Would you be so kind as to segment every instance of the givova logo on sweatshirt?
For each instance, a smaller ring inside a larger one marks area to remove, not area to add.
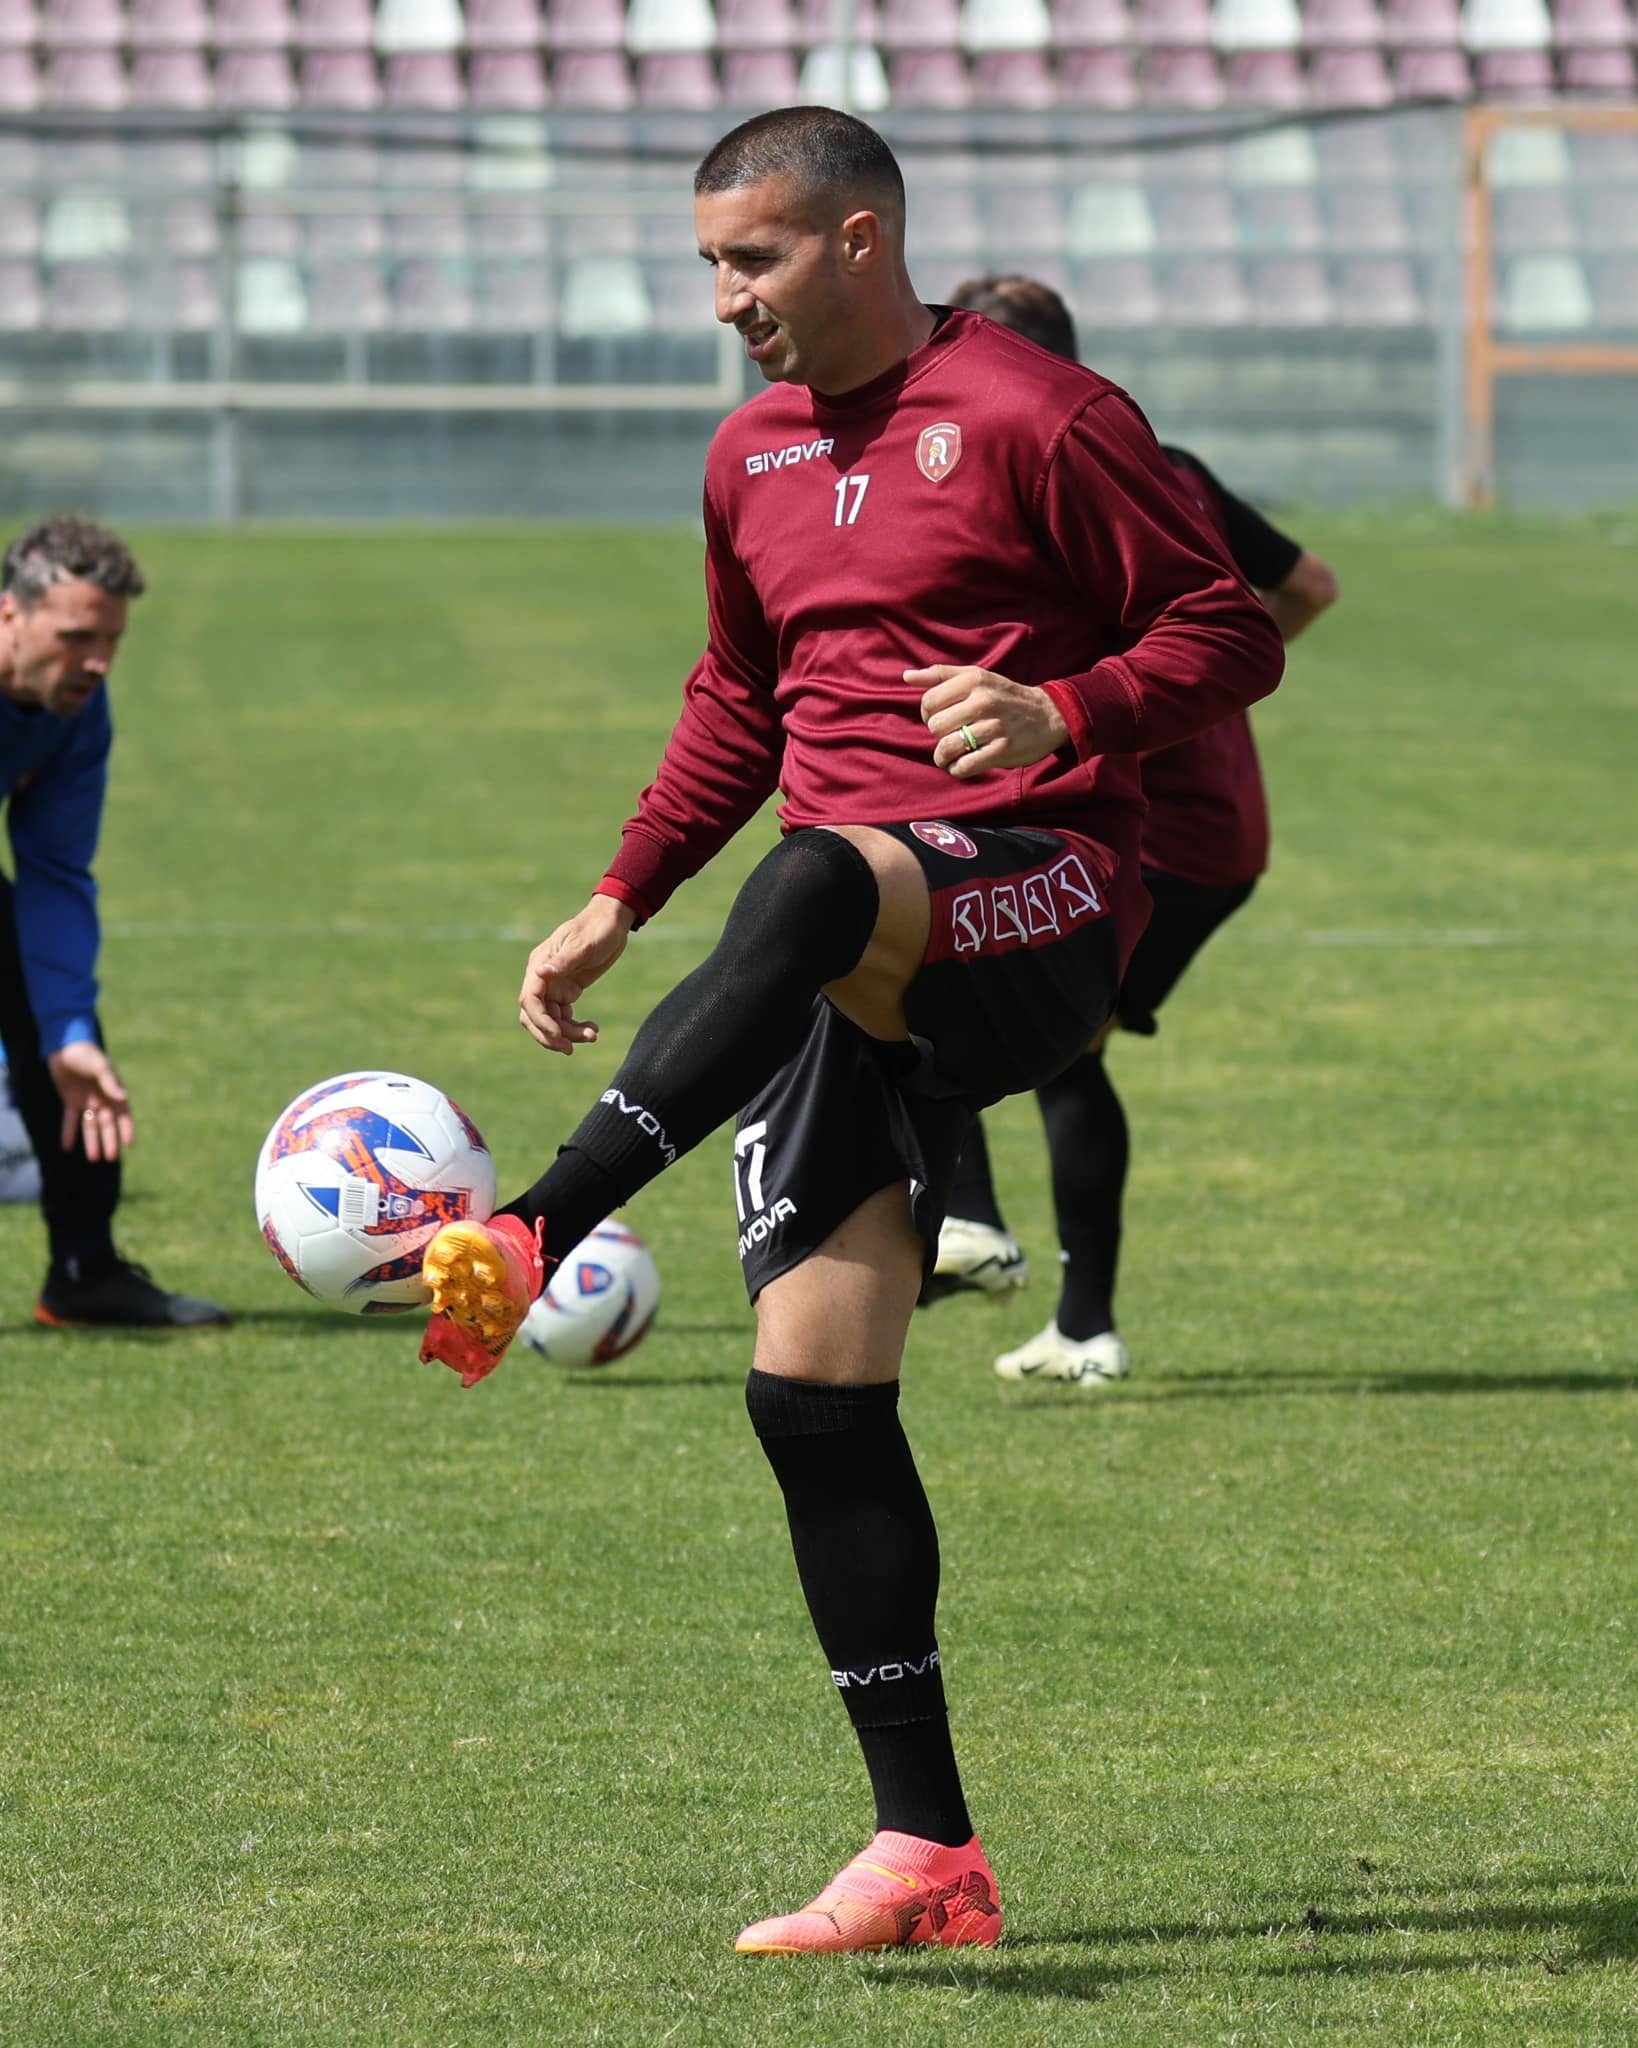
[[[808,462],[832,452],[835,446],[834,437],[825,437],[747,456],[744,464],[748,474],[755,475]]]

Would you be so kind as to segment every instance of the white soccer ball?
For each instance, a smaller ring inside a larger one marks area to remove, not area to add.
[[[653,1322],[660,1301],[660,1280],[653,1257],[639,1238],[623,1225],[609,1219],[592,1231],[555,1269],[544,1292],[535,1302],[518,1333],[523,1341],[551,1362],[565,1366],[602,1365],[627,1354],[641,1340]]]
[[[477,1129],[453,1101],[427,1082],[390,1072],[358,1072],[335,1077],[303,1092],[276,1121],[261,1150],[255,1177],[256,1214],[264,1239],[281,1266],[300,1286],[329,1305],[358,1315],[400,1312],[424,1306],[427,1296],[421,1277],[421,1251],[440,1227],[458,1219],[487,1220],[493,1211],[496,1188],[494,1162]]]

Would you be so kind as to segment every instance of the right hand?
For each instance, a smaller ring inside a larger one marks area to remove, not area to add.
[[[519,996],[519,1021],[535,1040],[547,1050],[571,1054],[574,1044],[595,1042],[600,1032],[597,1023],[574,1017],[574,1006],[586,989],[616,963],[624,950],[636,913],[615,898],[596,894],[582,911],[562,925],[531,952]]]
[[[71,1043],[48,1057],[48,1069],[63,1106],[61,1145],[69,1153],[82,1139],[86,1156],[91,1161],[114,1161],[134,1138],[134,1124],[127,1091],[107,1054],[93,1041]]]

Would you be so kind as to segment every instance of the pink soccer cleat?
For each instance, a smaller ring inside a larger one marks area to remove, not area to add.
[[[1002,1916],[995,1878],[977,1838],[956,1849],[885,1829],[801,1911],[755,1923],[742,1931],[734,1945],[740,1953],[859,1953],[913,1945],[994,1946],[1002,1929]]]
[[[463,1388],[469,1388],[496,1368],[544,1285],[544,1263],[540,1248],[541,1224],[532,1229],[519,1218],[501,1214],[484,1223],[461,1221],[443,1226],[430,1241],[423,1256],[422,1274],[431,1293],[433,1309],[420,1353],[423,1362],[441,1361],[460,1374]]]

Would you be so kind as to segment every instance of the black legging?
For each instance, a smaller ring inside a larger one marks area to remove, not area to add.
[[[111,1224],[120,1194],[120,1162],[88,1160],[79,1134],[72,1150],[64,1152],[61,1141],[63,1106],[40,1048],[38,1030],[27,994],[16,926],[14,888],[9,878],[0,874],[0,1040],[4,1041],[13,1095],[40,1164],[42,1205],[54,1265],[74,1258],[94,1265],[112,1254]]]

